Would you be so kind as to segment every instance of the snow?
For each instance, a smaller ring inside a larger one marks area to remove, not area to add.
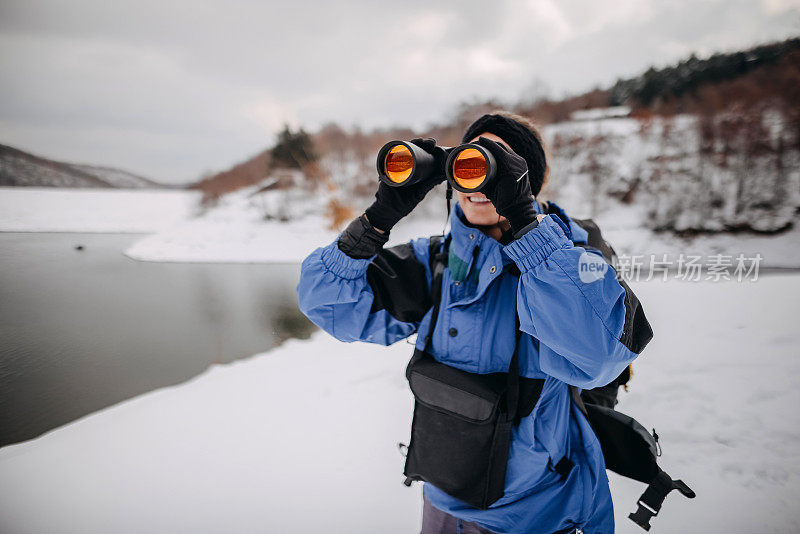
[[[760,268],[800,269],[800,219],[792,229],[776,235],[768,235],[744,232],[740,233],[700,234],[693,237],[680,237],[668,232],[655,232],[639,226],[641,208],[626,206],[620,206],[615,209],[607,211],[595,219],[605,238],[614,248],[619,255],[632,256],[641,256],[645,264],[652,258],[658,262],[666,253],[668,261],[676,262],[680,256],[701,256],[707,261],[710,256],[719,255],[735,258],[741,253],[747,258],[753,258],[761,254]]]
[[[341,229],[330,229],[330,222],[324,215],[329,196],[321,194],[294,199],[291,194],[283,191],[270,191],[254,196],[255,186],[226,195],[218,204],[199,217],[184,221],[159,233],[146,237],[132,245],[124,254],[139,261],[211,262],[249,263],[270,262],[289,262],[298,263],[317,247],[329,243],[337,237]],[[388,246],[407,241],[415,237],[442,233],[445,219],[412,218],[401,222],[391,231]],[[284,222],[273,216],[277,213],[287,213],[291,218]],[[265,214],[274,217],[265,221]]]
[[[741,117],[721,115],[709,123],[691,115],[645,119],[591,116],[587,119],[548,125],[543,132],[550,149],[551,174],[544,193],[566,208],[571,215],[598,217],[619,209],[622,198],[642,209],[636,227],[671,229],[678,231],[719,232],[731,229],[749,229],[760,232],[778,232],[796,223],[800,207],[800,152],[789,143],[792,133],[790,122],[776,112],[765,112],[754,125],[728,131],[729,124],[739,124]]]
[[[620,117],[624,117],[630,115],[630,108],[626,106],[612,106],[614,107],[600,108],[596,108],[576,111],[571,114],[570,117],[573,121],[581,121],[596,120],[605,118]]]
[[[105,182],[115,187],[126,188],[148,188],[161,187],[159,184],[141,176],[123,170],[110,167],[95,166],[91,165],[72,164],[71,167],[87,173],[96,176]]]
[[[149,233],[126,250],[125,255],[140,261],[176,262],[218,262],[222,263],[299,262],[315,248],[331,242],[341,231],[332,229],[324,213],[330,196],[278,191],[252,195],[257,186],[226,195],[216,206],[203,211],[199,207],[199,194],[193,191],[30,188],[0,187],[0,231],[99,232],[134,232]],[[706,256],[720,254],[736,257],[740,253],[749,258],[761,253],[761,267],[800,268],[800,224],[780,235],[738,234],[700,235],[691,239],[680,238],[668,233],[657,233],[641,226],[641,222],[646,215],[645,207],[610,202],[596,219],[606,238],[620,255],[660,256],[665,253],[674,261],[680,254]],[[446,229],[443,203],[437,190],[426,198],[424,208],[404,219],[392,230],[388,247],[417,237],[440,234]],[[571,190],[574,181],[560,191],[560,204],[573,216],[586,217],[588,208],[577,193]],[[275,213],[288,215],[289,220],[282,221]]]
[[[299,262],[315,248],[331,242],[340,232],[329,228],[329,221],[322,214],[325,210],[323,197],[289,221],[264,220],[262,203],[269,204],[280,196],[281,192],[264,193],[265,199],[253,201],[249,189],[227,195],[220,204],[199,217],[189,219],[134,243],[125,253],[130,257],[141,261],[214,262]],[[701,235],[691,239],[680,238],[668,233],[657,233],[641,226],[644,208],[617,204],[596,218],[605,238],[613,245],[618,254],[660,258],[666,253],[673,262],[682,254],[706,256],[720,254],[735,257],[742,253],[749,259],[761,253],[760,267],[800,268],[800,225],[789,231],[775,236],[752,234]],[[392,231],[388,247],[416,237],[441,234],[446,226],[443,208],[439,217],[413,215],[401,221]],[[575,200],[577,215],[586,216],[581,210],[582,204]],[[570,213],[572,204],[559,204]]]
[[[395,444],[407,441],[413,402],[402,372],[413,348],[402,341],[388,348],[361,343],[343,344],[318,331],[307,341],[293,340],[270,352],[211,369],[185,384],[154,391],[91,415],[31,441],[0,449],[0,531],[5,533],[178,532],[415,532],[420,526],[421,488],[402,486],[403,461]],[[768,275],[755,282],[632,282],[656,334],[635,365],[629,393],[621,393],[620,409],[658,431],[665,454],[659,462],[668,473],[687,482],[699,495],[694,501],[672,493],[653,522],[653,532],[708,532],[743,533],[796,532],[800,527],[800,447],[798,330],[800,275]],[[645,486],[611,474],[618,533],[642,533],[627,517]]]
[[[200,218],[183,223],[161,233],[146,237],[135,243],[125,251],[126,255],[139,261],[184,262],[256,263],[271,262],[298,263],[317,247],[329,243],[339,235],[340,230],[330,230],[328,221],[323,216],[309,216],[296,221],[288,222],[265,221],[217,223]],[[421,235],[431,235],[442,231],[442,221],[427,220],[410,225],[403,225],[391,233],[391,238],[388,247]]]
[[[661,258],[665,253],[673,263],[683,256],[763,257],[759,267],[800,269],[800,152],[792,149],[742,160],[741,139],[733,137],[734,154],[722,158],[717,146],[710,155],[703,152],[698,118],[682,114],[671,118],[637,119],[625,116],[629,110],[623,107],[576,111],[573,120],[546,126],[543,132],[551,149],[551,176],[540,198],[556,200],[573,218],[594,218],[619,255]],[[354,206],[353,215],[361,213],[373,198],[363,191],[375,191],[374,164],[348,152],[326,157],[321,163],[330,176],[330,188],[304,189],[307,180],[290,176],[294,189],[257,192],[263,183],[224,195],[215,206],[200,207],[198,193],[183,191],[39,189],[0,188],[0,231],[111,231],[154,232],[132,245],[125,254],[139,261],[180,262],[299,262],[315,247],[330,243],[349,221],[334,229],[325,213],[331,200]],[[444,188],[438,188],[391,231],[390,246],[416,237],[442,233],[444,226]],[[775,145],[787,130],[786,121],[778,114],[766,113],[763,122],[769,135],[763,141]],[[672,228],[697,237],[683,238],[655,228]],[[727,229],[749,230],[736,233],[719,231]]]
[[[572,121],[548,125],[543,132],[552,149],[550,179],[540,198],[556,200],[573,218],[594,218],[619,255],[659,257],[666,253],[673,262],[680,256],[762,256],[761,267],[800,268],[800,188],[800,154],[791,150],[781,155],[765,155],[749,163],[734,155],[724,162],[701,153],[697,118],[683,114],[667,119],[639,120],[627,117],[627,107],[577,111]],[[331,195],[317,192],[296,199],[278,191],[252,196],[253,188],[226,195],[221,202],[198,218],[135,243],[126,253],[137,260],[160,261],[298,261],[314,248],[329,242],[339,232],[331,230],[322,214]],[[392,231],[391,245],[416,236],[441,233],[444,220],[442,189],[429,194],[421,205]],[[358,183],[369,191],[367,179],[372,163],[342,156],[340,161],[325,161],[342,197]],[[372,199],[349,195],[342,199],[362,210]],[[699,235],[693,238],[680,238],[669,232],[656,232],[653,228],[671,228]],[[781,135],[786,126],[782,121],[771,136]],[[748,232],[719,232],[727,228],[752,229]],[[289,223],[279,224],[280,215],[288,215]],[[264,223],[265,214],[273,219]]]
[[[101,188],[111,187],[130,188],[154,188],[165,186],[134,174],[117,168],[61,162],[44,158],[7,146],[0,144],[0,184],[11,186]]]
[[[0,187],[0,231],[25,232],[129,232],[134,233],[159,231],[191,216],[199,199],[199,192],[155,189],[151,190],[128,190],[60,188]]]

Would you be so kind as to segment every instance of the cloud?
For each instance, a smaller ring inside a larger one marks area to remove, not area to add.
[[[366,127],[409,124],[418,128],[447,116],[460,101],[476,97],[514,99],[536,79],[556,94],[573,93],[676,60],[693,51],[703,53],[740,47],[800,33],[800,10],[796,1],[778,0],[617,0],[611,1],[561,0],[437,3],[409,0],[401,3],[368,1],[275,3],[252,0],[235,1],[143,0],[136,2],[7,0],[0,7],[0,141],[53,157],[119,166],[165,181],[187,181],[210,169],[222,169],[270,144],[283,122],[314,128],[332,119],[346,126],[358,123]]]

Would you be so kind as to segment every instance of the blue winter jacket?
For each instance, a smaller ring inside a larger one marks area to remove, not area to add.
[[[458,203],[454,206],[448,264],[444,272],[440,310],[429,350],[437,360],[472,373],[507,372],[515,344],[515,307],[520,321],[519,363],[521,376],[546,379],[535,409],[514,428],[507,469],[504,496],[487,510],[475,509],[426,482],[423,493],[436,508],[499,533],[533,533],[550,534],[559,532],[610,533],[614,531],[612,504],[601,446],[584,416],[571,401],[568,384],[587,389],[610,383],[635,359],[652,334],[636,298],[605,261],[599,250],[587,246],[588,232],[551,202],[543,221],[505,246],[468,224]],[[302,263],[298,290],[300,310],[314,323],[342,342],[365,341],[388,346],[418,331],[416,347],[422,349],[431,317],[430,302],[426,301],[431,282],[429,263],[429,238],[418,238],[404,245],[383,249],[370,259],[353,259],[340,250],[336,241],[311,253]],[[555,471],[555,465],[565,456],[575,465],[565,478]],[[513,262],[519,272],[503,268]]]

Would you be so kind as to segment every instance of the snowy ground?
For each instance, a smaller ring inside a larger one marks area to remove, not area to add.
[[[408,438],[412,401],[402,373],[412,347],[402,342],[388,348],[365,344],[341,344],[319,331],[308,341],[291,341],[271,352],[215,368],[183,385],[157,390],[92,415],[29,442],[0,449],[0,531],[4,533],[279,532],[411,533],[419,529],[421,489],[402,486],[403,461],[395,444]],[[800,415],[800,361],[797,357],[800,275],[770,275],[753,282],[634,282],[655,331],[655,338],[635,365],[629,394],[623,393],[620,408],[659,432],[663,446],[662,468],[690,484],[699,494],[693,502],[672,494],[653,524],[653,532],[784,533],[800,530]],[[643,532],[626,518],[644,486],[611,475],[619,533]]]
[[[328,229],[329,222],[323,217],[312,215],[293,222],[262,221],[218,223],[202,218],[186,221],[160,233],[145,237],[125,251],[126,255],[139,261],[250,263],[275,262],[299,263],[317,247],[332,242],[341,231]],[[388,247],[416,237],[442,233],[443,220],[419,220],[400,225],[392,232]]]
[[[236,262],[249,263],[272,262],[301,262],[314,248],[332,242],[341,231],[329,229],[330,222],[324,215],[329,197],[321,194],[302,198],[289,208],[280,205],[286,195],[282,192],[269,192],[256,197],[251,196],[254,186],[226,195],[217,206],[209,210],[202,216],[184,221],[156,234],[143,238],[124,252],[129,257],[142,261],[209,262]],[[445,221],[443,216],[438,219],[415,219],[405,220],[392,230],[389,246],[420,236],[441,233]],[[265,212],[277,212],[282,209],[290,213],[292,221],[264,220]]]
[[[20,187],[0,187],[0,231],[26,232],[31,231],[54,232],[130,232],[135,233],[160,231],[192,215],[199,198],[199,192],[170,190],[140,190],[75,189]]]

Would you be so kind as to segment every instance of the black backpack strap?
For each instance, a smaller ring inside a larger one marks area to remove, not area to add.
[[[673,490],[677,490],[688,498],[694,498],[697,494],[681,480],[674,480],[663,470],[659,469],[659,472],[639,499],[637,511],[628,515],[628,517],[648,532],[651,526],[649,522],[652,517],[657,516],[666,497]]]
[[[507,420],[513,420],[515,425],[519,423],[520,393],[519,358],[518,358],[520,334],[519,323],[519,316],[515,313],[516,326],[515,331],[515,343],[514,350],[507,375],[507,381],[508,385],[506,402],[507,406]]]
[[[583,414],[588,418],[588,414],[586,406],[581,395],[582,391],[578,386],[568,385],[569,389],[570,396],[576,405]]]
[[[515,314],[516,332],[515,349],[509,366],[508,379],[508,395],[506,401],[509,417],[514,419],[514,424],[519,424],[521,418],[529,415],[538,400],[543,388],[544,380],[519,377],[519,361],[518,350],[521,332],[519,326],[519,316]],[[431,291],[432,311],[429,329],[425,339],[425,344],[422,352],[427,352],[432,341],[432,337],[438,317],[440,307],[444,268],[448,265],[449,248],[451,235],[446,236],[437,235],[430,238],[429,247],[429,264],[432,276]],[[516,264],[510,263],[507,267],[516,268]],[[443,239],[444,243],[440,246]]]
[[[649,520],[658,514],[667,495],[673,490],[677,490],[688,498],[695,498],[695,493],[682,480],[674,480],[658,466],[659,446],[657,438],[633,418],[606,406],[584,403],[578,388],[570,385],[570,393],[577,406],[586,416],[600,443],[607,468],[623,476],[648,484],[647,488],[637,502],[639,508],[628,517],[646,530],[650,529]]]
[[[431,295],[432,310],[431,319],[428,331],[425,338],[424,353],[428,350],[436,324],[438,317],[441,300],[441,295],[444,269],[447,264],[447,258],[451,237],[449,234],[444,240],[444,244],[440,249],[439,245],[443,236],[434,236],[430,238],[429,251],[429,263],[432,279],[430,297]]]
[[[429,238],[429,245],[428,249],[429,255],[428,262],[431,273],[433,273],[434,269],[434,262],[438,260],[437,256],[443,252],[441,249],[442,242],[444,239],[444,235],[434,235]]]

